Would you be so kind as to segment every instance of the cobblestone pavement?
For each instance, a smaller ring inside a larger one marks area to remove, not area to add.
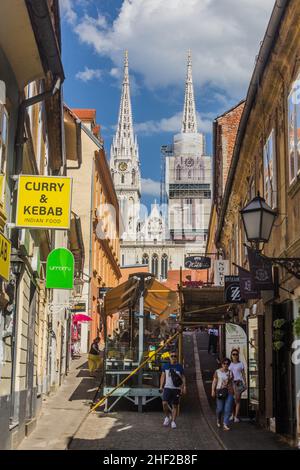
[[[241,422],[236,424],[232,424],[230,432],[225,432],[216,428],[215,407],[215,403],[211,396],[211,388],[213,372],[217,367],[217,356],[208,353],[208,335],[203,332],[198,332],[196,336],[201,368],[202,379],[202,383],[207,394],[209,407],[211,411],[207,410],[206,415],[212,427],[222,440],[227,449],[234,450],[284,450],[291,449],[285,442],[281,441],[280,437],[274,433],[258,427],[255,422],[251,422],[248,417],[242,417]]]
[[[83,450],[201,450],[243,449],[250,450],[267,449],[271,450],[288,449],[287,445],[280,441],[276,434],[258,428],[253,424],[246,421],[233,425],[231,432],[225,432],[216,428],[214,402],[209,398],[212,373],[216,365],[216,357],[207,354],[207,336],[203,333],[185,333],[184,338],[185,368],[189,393],[182,399],[180,415],[177,422],[178,426],[176,430],[162,427],[163,417],[160,400],[154,400],[143,413],[138,413],[135,406],[124,400],[118,403],[114,412],[106,414],[101,411],[88,415],[89,405],[94,396],[99,380],[89,377],[85,356],[72,362],[71,371],[59,390],[45,399],[36,428],[30,436],[23,441],[19,447],[20,450],[56,450],[60,449]]]
[[[156,399],[155,410],[139,413],[135,411],[125,411],[123,406],[120,410],[107,414],[100,412],[89,415],[74,437],[70,446],[70,450],[86,449],[101,450],[123,450],[127,449],[136,450],[141,449],[166,450],[222,450],[221,445],[206,422],[199,404],[194,362],[193,335],[185,335],[185,366],[188,388],[187,396],[182,401],[181,411],[177,423],[178,427],[174,430],[162,427],[163,416],[161,410],[161,402]]]
[[[38,419],[36,428],[29,436],[23,440],[17,450],[65,450],[67,447],[74,433],[90,409],[89,404],[92,401],[99,379],[90,378],[87,368],[87,357],[83,355],[82,357],[72,361],[69,373],[61,387],[55,392],[46,397],[43,401],[41,413]]]

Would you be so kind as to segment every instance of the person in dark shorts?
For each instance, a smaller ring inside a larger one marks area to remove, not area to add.
[[[163,391],[162,403],[163,405],[163,410],[165,414],[163,425],[168,427],[171,422],[171,428],[174,429],[176,428],[176,418],[178,414],[178,411],[181,394],[186,394],[186,382],[182,365],[177,362],[177,355],[174,351],[170,355],[170,363],[163,366],[160,381],[160,390]],[[174,384],[171,373],[171,368],[181,379],[182,384],[179,386],[178,384]],[[172,409],[172,412],[170,416],[169,405]]]

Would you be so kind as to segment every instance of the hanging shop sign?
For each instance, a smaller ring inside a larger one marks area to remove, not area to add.
[[[102,287],[100,288],[99,289],[99,298],[102,299],[103,299],[109,290],[111,290],[111,288],[109,287]]]
[[[18,191],[17,204],[16,227],[37,228],[60,229],[69,229],[70,225],[72,182],[71,177],[36,176],[20,175],[18,178]]]
[[[237,349],[239,352],[239,359],[243,364],[245,372],[245,376],[247,377],[248,353],[248,346],[247,335],[244,329],[240,326],[236,324],[230,323],[226,323],[225,328],[226,355],[226,357],[231,358],[231,353],[233,349]],[[247,394],[247,390],[245,390],[242,395],[241,399],[246,399],[248,395]]]
[[[214,282],[215,286],[224,286],[225,281],[224,279],[226,275],[229,275],[229,260],[216,260],[215,263]]]
[[[64,248],[56,248],[48,255],[46,267],[46,288],[57,289],[73,289],[74,285],[74,256],[68,249]]]
[[[251,272],[239,266],[238,269],[241,294],[242,298],[246,300],[255,299],[260,299],[261,297],[261,293],[259,289],[257,289],[257,287],[255,283]]]
[[[86,312],[86,302],[79,302],[73,306],[71,310],[72,313],[75,313]]]
[[[239,303],[237,304],[245,303],[245,300],[242,298],[241,293],[240,287],[239,276],[225,276],[225,292],[224,290],[225,298],[225,302],[228,303]]]
[[[211,266],[211,258],[206,257],[202,256],[190,256],[185,258],[185,268],[190,269],[196,269],[194,270],[200,269],[198,270],[205,269],[209,269]]]
[[[249,247],[247,247],[248,251],[248,255],[250,270],[254,280],[255,286],[256,284],[256,289],[261,291],[266,290],[274,290],[272,267],[272,263],[261,256],[257,252],[253,250]]]
[[[9,240],[0,233],[0,277],[5,280],[7,281],[9,280],[10,268],[11,242]]]

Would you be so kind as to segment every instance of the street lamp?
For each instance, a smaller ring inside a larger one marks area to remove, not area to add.
[[[277,212],[272,209],[259,194],[246,206],[240,211],[247,239],[250,242],[256,244],[257,248],[261,242],[267,243],[269,241],[271,233],[275,220],[277,216]]]
[[[272,229],[278,213],[272,209],[259,194],[243,208],[240,212],[246,234],[247,240],[251,243],[255,245],[255,250],[259,253],[259,244],[268,242],[270,238]],[[270,258],[260,253],[260,256],[274,264],[284,267],[287,271],[298,279],[300,279],[300,258]]]

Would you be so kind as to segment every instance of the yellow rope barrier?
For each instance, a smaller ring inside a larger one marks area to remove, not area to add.
[[[150,361],[152,361],[155,356],[163,349],[164,349],[166,345],[173,341],[180,333],[180,331],[174,335],[170,338],[161,346],[155,352],[155,354],[150,357],[149,357],[144,361],[134,370],[124,379],[112,390],[107,394],[99,400],[99,402],[90,409],[89,413],[90,413],[96,410],[99,406],[103,405],[106,400],[109,396],[113,395],[113,393],[123,385],[134,375],[141,369]]]

